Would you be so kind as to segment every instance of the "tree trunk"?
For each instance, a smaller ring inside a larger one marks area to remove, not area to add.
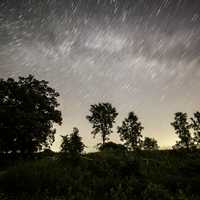
[[[105,136],[107,136],[103,133],[102,137],[103,141],[103,146],[105,143],[105,138],[106,140]]]

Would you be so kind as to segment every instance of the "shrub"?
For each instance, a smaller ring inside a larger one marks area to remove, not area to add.
[[[143,196],[143,200],[162,200],[160,199],[165,200],[171,200],[173,199],[171,195],[170,195],[168,190],[167,190],[161,186],[156,184],[150,183],[149,183],[144,192]]]

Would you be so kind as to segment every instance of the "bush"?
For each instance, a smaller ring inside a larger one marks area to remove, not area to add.
[[[165,200],[171,200],[173,199],[171,195],[170,195],[168,190],[165,189],[161,186],[156,184],[150,183],[146,188],[143,195],[143,200],[162,200],[160,199]]]
[[[102,144],[99,148],[100,151],[113,151],[122,152],[126,152],[127,150],[127,149],[124,145],[120,144],[117,144],[113,142],[107,142],[109,143]]]

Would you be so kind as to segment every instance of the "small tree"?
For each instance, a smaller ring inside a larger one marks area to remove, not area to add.
[[[175,146],[173,147],[176,148],[186,148],[188,150],[193,146],[192,139],[190,132],[191,125],[188,123],[187,114],[188,113],[177,112],[176,114],[175,112],[175,117],[174,122],[171,123],[175,130],[175,132],[178,136],[180,140],[181,141],[177,141]]]
[[[200,148],[200,112],[196,112],[195,114],[194,112],[194,116],[195,117],[191,118],[192,122],[191,125],[194,131],[194,145],[198,148]]]
[[[78,128],[75,127],[74,126],[73,131],[70,135],[62,136],[61,151],[61,152],[66,153],[73,157],[79,156],[83,151],[85,146],[82,141],[82,139],[79,135],[79,131]]]
[[[146,137],[145,138],[143,142],[143,146],[144,150],[158,150],[159,147],[158,146],[157,142],[154,138]]]
[[[141,141],[142,135],[141,133],[144,128],[142,127],[141,122],[138,121],[138,117],[133,113],[135,112],[130,112],[127,119],[126,117],[124,121],[123,121],[121,126],[118,126],[117,131],[120,135],[120,137],[121,141],[125,141],[124,145],[128,147],[129,149],[134,150],[140,149],[141,147],[142,139]]]
[[[117,113],[115,108],[109,103],[101,103],[97,104],[91,105],[90,109],[91,115],[86,116],[86,117],[92,125],[93,131],[90,133],[94,135],[94,138],[97,134],[101,134],[103,144],[105,144],[106,140],[108,140],[108,134],[109,136],[112,132],[113,123],[115,123],[115,118],[117,117],[118,113]]]

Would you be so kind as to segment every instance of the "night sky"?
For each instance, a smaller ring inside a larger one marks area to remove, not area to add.
[[[93,139],[90,133],[91,127],[85,117],[89,112],[89,105],[100,102],[110,102],[119,112],[116,125],[121,125],[121,121],[127,116],[129,111],[135,111],[144,127],[143,135],[156,138],[161,147],[167,147],[175,144],[176,137],[170,124],[173,120],[174,113],[178,111],[186,112],[190,115],[200,109],[200,0],[195,0],[49,0],[0,0],[0,78],[24,76],[32,73],[36,78],[48,80],[51,86],[55,88],[60,94],[59,102],[63,117],[63,125],[57,128],[56,140],[53,146],[54,151],[59,149],[61,135],[69,134],[74,126],[78,127],[85,143],[88,147],[89,152],[101,139]],[[111,139],[115,141],[119,141],[115,126]]]

